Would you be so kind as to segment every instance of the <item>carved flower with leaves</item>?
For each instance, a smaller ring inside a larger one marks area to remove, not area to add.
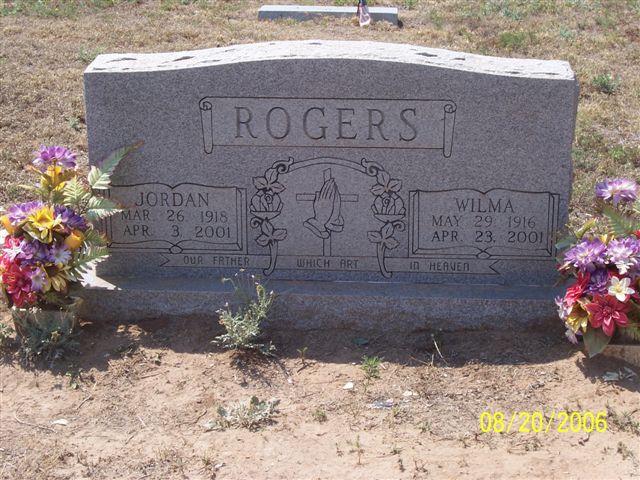
[[[267,220],[262,222],[260,226],[261,230],[261,234],[256,239],[256,243],[261,246],[265,247],[273,244],[276,242],[283,241],[286,237],[287,233],[286,229],[277,229],[272,225],[270,221]]]
[[[399,241],[393,237],[395,229],[392,223],[388,222],[382,227],[380,231],[369,231],[367,235],[370,242],[378,244],[390,250],[395,249],[399,245]]]

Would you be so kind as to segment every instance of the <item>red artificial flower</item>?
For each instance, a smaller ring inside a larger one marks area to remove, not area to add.
[[[577,276],[577,280],[572,286],[568,288],[566,294],[564,298],[565,303],[570,307],[574,305],[578,299],[582,297],[589,283],[590,279],[590,272],[578,272]]]
[[[2,282],[5,286],[6,291],[15,306],[20,308],[26,305],[33,304],[36,299],[36,293],[31,291],[31,281],[26,271],[20,268],[20,266],[15,263],[10,263],[6,271],[2,272]]]
[[[640,230],[638,230],[635,232],[635,236],[639,239],[640,239]]]
[[[628,325],[628,319],[627,314],[630,309],[628,304],[618,301],[615,297],[608,295],[605,296],[599,295],[594,298],[593,302],[586,305],[585,308],[589,313],[589,318],[591,326],[595,328],[601,328],[607,336],[612,336],[615,331],[616,326],[624,327]]]

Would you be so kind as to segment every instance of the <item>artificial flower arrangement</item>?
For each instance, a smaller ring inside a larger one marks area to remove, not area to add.
[[[78,301],[71,293],[71,288],[77,285],[91,263],[105,258],[108,254],[106,238],[96,229],[96,222],[119,211],[118,206],[109,199],[95,195],[93,191],[103,191],[109,188],[111,175],[118,164],[135,147],[123,147],[112,154],[99,166],[91,166],[86,183],[78,177],[76,167],[76,154],[61,146],[42,147],[28,168],[38,174],[40,180],[38,185],[25,187],[34,192],[39,199],[10,206],[0,218],[1,225],[5,231],[0,254],[0,284],[11,309],[18,334],[23,334],[26,328],[25,321],[39,312],[62,312],[70,310]]]
[[[569,247],[559,268],[561,272],[576,278],[575,282],[566,291],[565,296],[556,299],[560,318],[564,321],[567,328],[567,337],[575,344],[581,335],[590,358],[601,352],[614,336],[640,341],[640,213],[639,186],[635,181],[627,179],[611,179],[596,184],[596,215],[590,219],[573,235],[558,244],[559,248]]]

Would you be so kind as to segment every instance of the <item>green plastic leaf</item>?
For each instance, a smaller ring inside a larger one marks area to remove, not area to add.
[[[100,168],[103,171],[108,174],[112,174],[115,169],[123,158],[142,146],[143,142],[140,141],[134,144],[122,147],[118,149],[113,152],[101,163]]]
[[[113,152],[98,166],[92,166],[88,176],[88,181],[92,189],[101,190],[105,190],[109,188],[111,179],[110,178],[118,165],[125,157],[142,145],[142,141],[135,144],[122,147]]]
[[[573,245],[577,241],[577,237],[573,235],[569,235],[565,237],[564,237],[557,242],[555,246],[557,250],[561,251],[566,249]]]
[[[98,167],[92,166],[89,173],[87,178],[89,184],[92,189],[97,190],[108,190],[110,183],[110,175],[104,172],[100,169]]]
[[[90,247],[74,254],[69,268],[62,273],[68,279],[72,281],[81,281],[82,276],[86,274],[91,263],[102,260],[108,256],[108,249],[104,246],[97,247]]]
[[[597,225],[597,220],[594,218],[592,218],[583,225],[575,234],[576,238],[581,240],[583,236],[590,230],[595,226]]]
[[[609,227],[616,236],[623,236],[632,235],[636,230],[640,229],[640,222],[632,217],[624,214],[609,205],[603,206],[603,214],[607,219]]]
[[[78,207],[88,202],[91,195],[79,181],[77,178],[73,178],[65,184],[63,192],[63,200],[64,205],[72,207]]]
[[[93,196],[88,200],[86,217],[92,222],[100,220],[121,211],[118,205],[114,202],[106,198]]]
[[[97,230],[93,229],[88,229],[84,234],[84,242],[87,247],[107,246],[107,240],[104,235]]]
[[[600,353],[601,353],[611,340],[611,337],[607,336],[600,328],[593,328],[589,327],[583,336],[584,340],[585,347],[590,358],[591,358]]]

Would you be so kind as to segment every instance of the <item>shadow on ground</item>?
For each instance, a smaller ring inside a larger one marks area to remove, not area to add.
[[[262,355],[246,354],[234,355],[234,363],[238,368],[257,369],[266,362],[276,362],[281,358],[299,358],[302,354],[311,361],[345,364],[360,363],[364,355],[383,357],[386,362],[410,366],[431,365],[457,367],[472,363],[502,365],[543,364],[574,355],[576,349],[564,339],[562,328],[552,326],[545,331],[536,330],[506,331],[498,329],[492,330],[428,331],[386,333],[345,330],[302,331],[268,330],[265,334],[265,341],[272,341],[276,348],[274,357],[264,359]],[[86,370],[93,368],[107,370],[111,359],[133,354],[138,349],[166,349],[181,353],[196,354],[220,352],[221,347],[211,342],[222,330],[215,320],[191,319],[166,319],[158,318],[131,324],[84,324],[78,336],[78,355],[68,355],[64,361],[36,362],[28,368],[52,370],[66,369],[65,363],[70,361]],[[581,363],[580,367],[587,377],[598,377],[605,371],[614,367],[609,359],[597,358]],[[15,349],[3,352],[2,363],[17,363]]]

